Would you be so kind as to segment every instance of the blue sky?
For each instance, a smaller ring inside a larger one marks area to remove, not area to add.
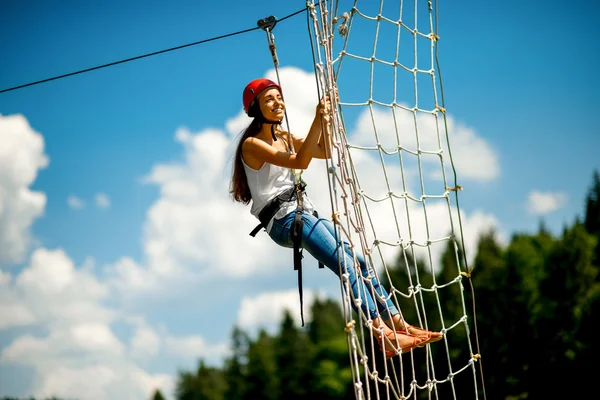
[[[0,152],[0,202],[21,204],[17,189],[43,194],[44,199],[21,213],[0,213],[0,251],[0,310],[10,310],[10,318],[0,315],[0,395],[82,395],[81,389],[68,383],[85,376],[106,375],[90,398],[127,395],[156,384],[168,390],[178,367],[192,368],[200,355],[217,363],[234,322],[250,328],[274,323],[277,310],[252,313],[276,298],[295,303],[295,275],[278,267],[273,258],[290,256],[263,237],[252,239],[246,233],[255,226],[248,209],[225,201],[232,140],[247,121],[241,114],[241,92],[247,81],[273,72],[264,32],[256,31],[71,77],[0,94],[0,147],[8,143],[11,152]],[[583,213],[585,195],[595,169],[600,169],[600,137],[594,112],[600,105],[593,68],[599,58],[597,4],[591,1],[478,2],[465,0],[439,4],[440,59],[446,108],[456,130],[456,142],[449,138],[459,161],[460,205],[472,234],[492,225],[508,239],[513,232],[536,230],[541,217],[555,234]],[[0,2],[0,90],[70,72],[254,27],[258,19],[271,15],[281,18],[304,7],[304,2],[170,2],[65,1],[53,4],[40,1]],[[314,83],[313,64],[304,13],[279,23],[275,29],[278,54],[299,130],[309,121],[317,97],[293,99],[293,93],[305,93],[292,81]],[[305,287],[334,296],[339,292],[333,275],[327,279],[318,271],[307,272]],[[361,96],[364,80],[353,84],[348,77],[339,87],[341,99]],[[102,373],[116,367],[145,384],[134,387]],[[350,36],[361,49],[372,49],[367,23],[363,32],[357,26]],[[328,191],[315,166],[311,187],[318,201]],[[77,338],[91,335],[97,337],[96,346],[77,348]],[[52,290],[30,293],[43,280],[58,280]],[[350,61],[341,68],[343,76],[360,76]],[[78,304],[87,312],[64,315],[65,306]],[[110,203],[101,208],[94,203],[99,192],[105,194]],[[19,227],[16,237],[8,241],[8,223]],[[76,196],[84,207],[69,206],[68,196]],[[394,37],[382,37],[380,47],[394,42]],[[349,128],[361,133],[358,116]],[[63,376],[48,366],[65,365]],[[27,245],[23,252],[14,252],[16,242]],[[104,364],[96,359],[99,352],[108,354]],[[42,348],[53,343],[58,350],[49,353]],[[208,174],[214,164],[222,167]]]

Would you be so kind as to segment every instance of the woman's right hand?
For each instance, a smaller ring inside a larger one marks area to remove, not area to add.
[[[325,95],[320,101],[318,105],[317,106],[317,116],[319,116],[326,121],[329,121],[331,118],[331,104],[330,97],[329,95]],[[336,96],[336,100],[339,100],[337,89],[335,91]]]
[[[316,117],[319,117],[329,122],[331,109],[331,105],[328,94],[326,96],[321,99],[317,106],[316,113]]]

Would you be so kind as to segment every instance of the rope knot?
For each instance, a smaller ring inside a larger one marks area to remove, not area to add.
[[[447,191],[454,192],[461,190],[463,190],[462,186],[458,185],[454,186],[456,187],[451,188],[447,186],[445,188]]]
[[[348,31],[348,22],[350,17],[348,13],[349,12],[344,12],[341,16],[337,17],[335,17],[332,21],[334,25],[340,20],[343,20],[343,23],[338,27],[338,31],[340,35],[344,37],[347,35]]]
[[[345,332],[348,333],[352,330],[355,324],[355,320],[353,320],[347,323],[345,328]]]

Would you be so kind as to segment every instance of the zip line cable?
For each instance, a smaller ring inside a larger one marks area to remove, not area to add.
[[[256,27],[247,29],[219,36],[190,43],[138,56],[85,69],[33,82],[5,89],[0,90],[0,93],[3,93],[31,86],[43,83],[68,77],[100,69],[105,68],[148,57],[181,49],[222,39],[250,32],[261,28],[258,26]],[[301,9],[278,20],[280,22],[306,11],[307,7]]]

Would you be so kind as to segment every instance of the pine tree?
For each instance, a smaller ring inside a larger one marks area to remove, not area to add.
[[[600,234],[600,174],[595,170],[593,177],[593,181],[588,193],[586,200],[586,206],[585,227],[588,232],[595,235]]]
[[[286,309],[282,323],[279,336],[277,340],[276,355],[280,385],[280,399],[295,400],[305,399],[311,392],[311,388],[307,385],[312,379],[312,373],[314,349],[306,333],[300,330],[295,326],[294,321],[289,311]]]
[[[530,393],[534,397],[542,395],[540,384],[549,381],[588,381],[593,378],[591,372],[583,366],[582,359],[595,360],[598,354],[598,347],[593,340],[586,344],[579,341],[577,338],[592,337],[589,330],[597,319],[597,315],[593,316],[593,310],[598,310],[598,267],[592,264],[596,239],[588,233],[582,224],[576,224],[566,230],[560,239],[556,241],[548,255],[543,276],[539,283],[539,294],[538,302],[543,306],[533,315],[537,333],[533,344],[540,348],[537,355],[538,363],[532,367],[531,372],[536,379]],[[578,386],[562,385],[554,390],[555,396],[575,395],[575,390],[582,389]],[[595,357],[589,358],[592,353]]]
[[[593,181],[588,193],[586,200],[585,221],[584,220],[585,230],[596,237],[597,241],[595,249],[594,262],[596,265],[600,266],[600,174],[595,170],[593,177]]]
[[[279,382],[277,373],[278,369],[276,362],[274,348],[275,340],[263,330],[261,330],[256,341],[250,341],[248,349],[248,358],[246,379],[247,389],[244,394],[244,400],[253,400],[257,399],[270,400],[276,400],[279,398],[278,393]]]
[[[156,389],[151,399],[154,400],[166,400],[159,389]]]
[[[200,360],[198,369],[195,374],[187,372],[180,372],[176,389],[176,398],[179,400],[224,400],[225,384],[223,373],[220,369],[206,366],[203,360]]]
[[[237,327],[234,327],[232,335],[232,357],[225,361],[225,377],[227,384],[225,395],[226,400],[243,400],[246,390],[246,369],[248,345],[248,337],[242,330]]]
[[[353,398],[352,393],[352,372],[350,368],[347,339],[344,329],[345,323],[340,305],[331,299],[321,300],[317,298],[311,306],[312,319],[308,324],[308,336],[315,349],[313,365],[313,376],[310,385],[314,394],[318,393],[320,397],[333,400]]]

